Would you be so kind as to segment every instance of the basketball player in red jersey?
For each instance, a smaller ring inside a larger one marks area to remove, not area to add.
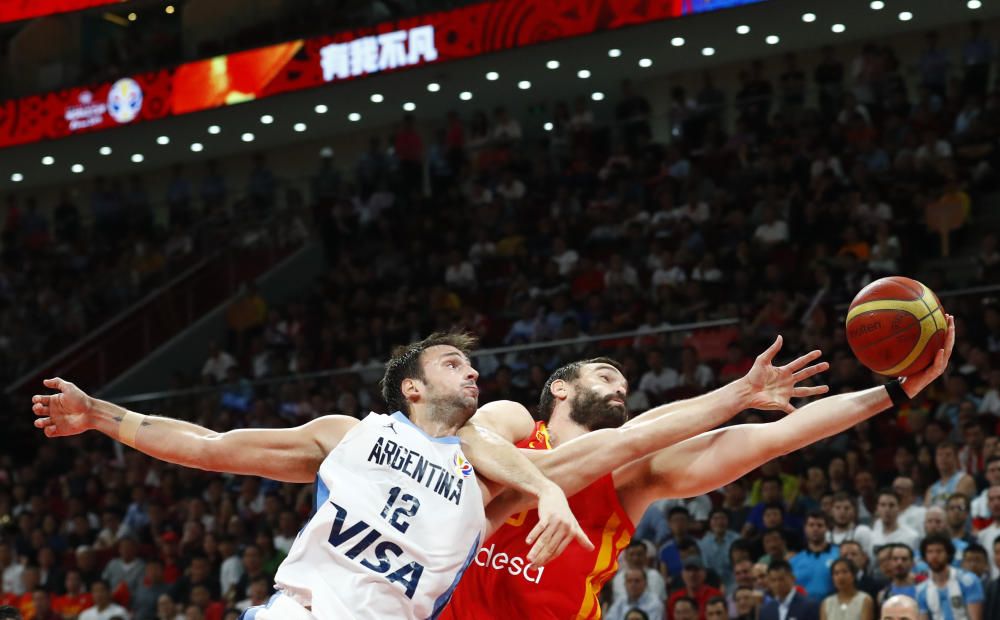
[[[535,422],[525,408],[508,400],[489,404],[477,411],[474,421],[523,447],[542,452],[598,429],[648,422],[677,410],[708,403],[725,408],[730,417],[747,408],[781,410],[792,414],[769,424],[737,425],[712,431],[706,427],[695,437],[653,452],[619,468],[574,493],[573,480],[553,476],[570,497],[570,506],[595,547],[591,552],[573,544],[557,559],[540,568],[525,561],[529,548],[524,535],[536,525],[537,514],[513,492],[500,497],[490,514],[501,518],[513,509],[525,510],[509,518],[481,548],[441,617],[446,620],[467,620],[487,618],[600,619],[599,591],[616,572],[618,555],[629,543],[635,524],[654,500],[693,497],[726,485],[772,459],[838,433],[892,406],[893,399],[912,398],[945,371],[954,343],[954,320],[949,314],[946,344],[927,369],[906,379],[901,392],[881,387],[819,399],[796,411],[788,399],[822,394],[825,387],[795,387],[795,383],[821,371],[824,365],[805,367],[812,353],[780,369],[770,365],[780,346],[780,341],[758,357],[750,372],[743,378],[706,395],[652,409],[629,421],[625,405],[628,383],[611,361],[601,358],[572,363],[556,371],[547,381],[539,404],[540,422]],[[579,462],[577,477],[583,482],[593,479],[587,461]]]

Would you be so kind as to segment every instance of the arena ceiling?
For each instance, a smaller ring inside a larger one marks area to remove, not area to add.
[[[0,179],[9,189],[58,185],[96,176],[151,171],[178,162],[190,162],[288,146],[297,143],[320,143],[333,136],[382,127],[398,121],[408,103],[419,118],[442,118],[448,109],[489,109],[503,102],[515,108],[583,92],[606,94],[606,98],[593,105],[610,105],[618,91],[621,78],[630,77],[636,81],[787,52],[957,24],[977,18],[984,21],[1000,17],[1000,3],[976,0],[772,0],[759,4],[624,29],[321,87],[213,110],[101,132],[0,150]],[[440,86],[433,92],[427,87],[432,83]]]

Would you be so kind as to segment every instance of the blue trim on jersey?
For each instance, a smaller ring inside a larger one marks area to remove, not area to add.
[[[257,613],[262,609],[267,609],[271,607],[274,602],[282,593],[278,592],[271,597],[266,604],[247,608],[240,616],[238,620],[255,620]]]
[[[315,500],[314,513],[318,511],[327,501],[329,499],[330,493],[329,489],[321,478],[319,472],[317,472],[315,483]]]
[[[412,422],[412,421],[400,412],[398,411],[390,415],[394,420],[402,422],[417,430],[431,441],[439,443],[454,444],[460,444],[460,439],[456,436],[433,437],[429,435]]]
[[[459,582],[467,568],[469,567],[479,549],[481,534],[477,536],[462,567],[457,573],[453,582],[445,592],[437,598],[434,605],[432,614],[428,620],[434,620],[438,618],[450,600]]]

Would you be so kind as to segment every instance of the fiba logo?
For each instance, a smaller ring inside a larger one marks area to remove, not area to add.
[[[118,123],[128,123],[135,119],[141,110],[143,99],[143,93],[139,84],[131,78],[123,78],[113,84],[108,95],[107,112]]]

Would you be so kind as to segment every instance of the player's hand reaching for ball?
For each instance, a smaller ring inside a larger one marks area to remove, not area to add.
[[[928,385],[943,374],[947,367],[955,344],[955,327],[953,315],[946,314],[947,328],[944,347],[938,350],[931,364],[925,369],[906,378],[902,383],[902,387],[909,397],[914,397]]]
[[[38,418],[33,424],[42,429],[47,437],[60,437],[78,434],[90,430],[92,398],[77,386],[60,378],[44,379],[43,384],[48,388],[58,391],[54,394],[32,396],[32,410]]]
[[[543,566],[560,555],[574,539],[589,551],[594,549],[594,546],[578,523],[569,506],[565,495],[559,487],[553,484],[548,490],[540,494],[538,500],[538,522],[525,541],[533,546],[525,559],[535,566]]]
[[[797,384],[829,369],[829,364],[825,362],[809,365],[823,354],[816,349],[783,366],[777,367],[772,364],[783,343],[782,337],[778,336],[773,344],[757,357],[751,369],[744,378],[750,390],[750,399],[745,408],[768,410],[779,410],[790,414],[796,410],[791,404],[789,399],[809,397],[824,394],[829,390],[828,386],[799,387]]]

